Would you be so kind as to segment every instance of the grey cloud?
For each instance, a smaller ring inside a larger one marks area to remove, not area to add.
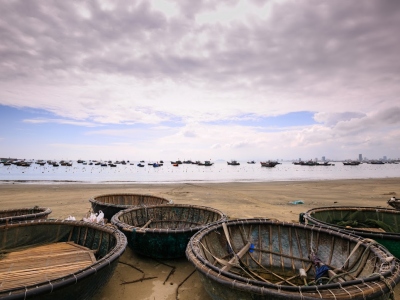
[[[330,113],[325,112],[315,113],[314,118],[318,123],[323,123],[327,126],[333,126],[337,124],[338,122],[347,121],[354,119],[360,119],[366,116],[367,115],[363,113],[353,112],[331,113]]]
[[[394,108],[390,108],[377,114],[377,119],[380,119],[382,122],[387,123],[392,125],[396,125],[400,123],[400,107],[392,107]]]
[[[0,77],[3,81],[60,85],[79,84],[99,74],[111,74],[141,80],[146,83],[168,79],[179,84],[190,85],[195,89],[208,90],[215,95],[227,90],[233,94],[245,91],[251,95],[256,93],[268,101],[277,101],[269,95],[281,95],[282,102],[291,103],[292,110],[305,110],[315,104],[336,111],[347,111],[351,109],[342,105],[349,103],[363,111],[374,110],[374,104],[398,101],[396,97],[400,92],[398,81],[400,39],[398,33],[400,25],[400,2],[387,0],[357,1],[338,0],[334,2],[313,0],[283,1],[273,6],[270,18],[265,20],[255,17],[244,23],[238,20],[228,24],[197,24],[195,18],[199,13],[216,10],[220,4],[235,5],[238,0],[219,2],[209,0],[199,1],[179,1],[180,16],[167,18],[163,13],[152,8],[148,1],[139,1],[128,4],[124,1],[114,1],[115,9],[111,11],[102,10],[97,1],[79,2],[57,1],[16,1],[1,1],[0,39]],[[79,10],[79,5],[85,5],[90,14],[90,18],[84,18]],[[252,0],[260,6],[263,2]]]
[[[310,84],[316,80],[338,79],[343,85],[357,86],[359,79],[366,77],[366,72],[376,72],[390,77],[397,73],[400,63],[397,57],[399,42],[397,31],[400,19],[393,1],[338,1],[333,3],[308,0],[285,2],[274,7],[271,20],[265,21],[256,21],[249,25],[236,22],[228,26],[214,25],[200,27],[193,21],[189,22],[178,17],[168,21],[162,13],[154,10],[146,1],[139,1],[129,12],[126,2],[117,2],[115,11],[103,11],[96,1],[86,2],[91,14],[91,19],[83,19],[78,12],[78,8],[68,2],[38,2],[14,1],[2,5],[2,40],[8,44],[6,52],[1,53],[4,59],[36,67],[37,71],[55,68],[82,68],[86,71],[116,72],[130,76],[157,76],[162,75],[174,78],[187,74],[204,79],[205,75],[226,81],[245,76],[260,78],[259,84],[270,86],[292,86]],[[205,33],[211,40],[204,45],[197,41],[192,46],[210,54],[206,59],[195,53],[182,51],[176,46],[185,40],[188,34]],[[183,15],[192,16],[199,12],[216,9],[215,1],[183,1],[179,4]],[[30,50],[36,51],[37,55],[29,54]],[[234,5],[238,1],[225,1]],[[175,31],[181,25],[181,30]]]
[[[360,118],[343,121],[340,122],[333,128],[343,135],[350,136],[359,133],[378,133],[382,131],[388,131],[390,128],[395,129],[399,127],[400,121],[400,107],[393,107],[377,112],[377,113]]]
[[[184,131],[183,134],[184,137],[188,137],[192,138],[193,137],[197,137],[197,136],[196,132],[192,131]]]

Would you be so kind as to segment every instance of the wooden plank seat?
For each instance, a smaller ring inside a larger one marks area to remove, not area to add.
[[[69,242],[61,242],[51,244],[33,247],[0,255],[0,291],[47,282],[76,272],[87,267],[96,262],[94,251],[82,246]]]

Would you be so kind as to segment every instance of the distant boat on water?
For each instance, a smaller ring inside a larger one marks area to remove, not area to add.
[[[198,165],[203,166],[211,166],[214,164],[209,161],[205,161],[204,163],[199,162]]]
[[[294,165],[311,166],[330,166],[335,165],[328,162],[319,163],[315,161],[310,160],[308,161],[303,161],[293,162]]]
[[[264,167],[275,167],[278,163],[279,165],[279,162],[273,161],[268,161],[266,162],[260,162],[261,166]]]
[[[231,162],[227,162],[228,165],[240,165],[240,163],[235,160],[231,160]]]
[[[369,162],[371,164],[385,164],[383,161],[379,160],[374,160]]]
[[[351,165],[349,166],[355,166],[360,165],[360,162],[358,161],[346,161],[348,162],[343,162],[343,165],[347,166]]]

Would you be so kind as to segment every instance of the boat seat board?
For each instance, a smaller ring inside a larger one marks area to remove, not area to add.
[[[4,254],[0,258],[0,291],[37,284],[43,282],[52,280],[69,275],[85,268],[93,264],[96,260],[93,251],[85,247],[69,242],[61,242],[38,246]]]

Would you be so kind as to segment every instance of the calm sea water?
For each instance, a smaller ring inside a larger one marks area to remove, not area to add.
[[[305,166],[295,165],[289,162],[284,162],[273,168],[261,167],[260,163],[252,164],[242,162],[237,166],[231,166],[224,162],[217,162],[212,166],[208,167],[189,164],[182,164],[175,168],[169,161],[160,167],[156,168],[146,163],[144,167],[138,167],[137,163],[124,165],[118,164],[117,167],[89,165],[73,162],[72,167],[64,166],[54,167],[50,165],[40,166],[34,163],[29,167],[22,167],[13,165],[9,166],[0,165],[0,182],[15,181],[48,183],[59,182],[104,183],[166,183],[189,182],[253,182],[286,181],[324,180],[347,179],[388,178],[400,177],[400,164],[385,164],[381,165],[363,164],[356,166],[345,166],[340,162],[333,162],[333,166]]]

